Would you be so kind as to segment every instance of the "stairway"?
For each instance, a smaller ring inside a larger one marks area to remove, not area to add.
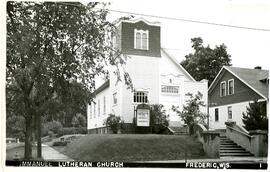
[[[177,135],[187,135],[188,133],[188,127],[187,126],[183,126],[181,127],[169,127],[170,129],[174,131],[174,133],[172,134]]]
[[[220,155],[221,159],[223,157],[244,156],[255,156],[252,154],[248,151],[243,148],[235,143],[231,140],[225,136],[220,136]]]

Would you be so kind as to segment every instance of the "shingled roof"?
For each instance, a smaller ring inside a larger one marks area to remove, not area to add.
[[[224,66],[221,70],[218,75],[213,82],[209,88],[209,90],[213,90],[211,89],[215,86],[214,82],[220,78],[224,74],[224,70],[226,70],[232,74],[240,80],[249,87],[258,93],[263,97],[267,99],[269,98],[269,85],[266,83],[269,78],[269,71],[267,70],[257,69],[253,69],[236,67],[228,66]]]

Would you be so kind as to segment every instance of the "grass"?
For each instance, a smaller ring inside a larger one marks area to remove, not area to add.
[[[195,138],[189,136],[183,135],[172,135],[128,134],[111,134],[97,135],[93,134],[91,135],[87,135],[71,143],[64,147],[55,148],[59,151],[76,160],[85,161],[122,161],[126,162],[131,161],[144,161],[167,160],[178,160],[185,159],[185,152],[188,159],[203,158],[207,158],[204,153],[202,146]]]
[[[21,161],[24,157],[24,146],[19,146],[21,147],[17,147],[10,149],[6,150],[6,160],[14,160],[15,153],[16,154],[17,154],[20,160],[21,158]],[[37,150],[36,146],[33,146],[32,149],[32,157],[33,159],[37,158]]]

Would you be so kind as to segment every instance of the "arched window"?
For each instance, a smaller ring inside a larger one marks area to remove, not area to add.
[[[142,49],[148,49],[148,37],[147,33],[142,33]]]
[[[144,31],[145,30],[139,30],[135,29],[134,32],[134,48],[137,49],[148,50],[149,48],[149,34],[148,30]]]
[[[140,32],[136,32],[136,47],[134,48],[141,49],[141,33]]]

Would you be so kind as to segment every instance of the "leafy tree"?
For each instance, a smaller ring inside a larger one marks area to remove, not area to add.
[[[72,122],[73,127],[86,127],[86,117],[79,113],[77,114],[74,116],[73,115]]]
[[[256,101],[253,103],[249,103],[249,107],[247,107],[246,115],[243,111],[243,117],[242,121],[243,121],[245,129],[250,130],[268,130],[268,119],[266,113],[266,102],[260,102]]]
[[[121,127],[121,126],[123,122],[120,117],[113,114],[109,114],[109,115],[105,121],[105,125],[109,127],[110,127],[110,128],[115,135]]]
[[[156,124],[161,124],[167,126],[169,125],[168,118],[168,117],[165,112],[164,107],[162,104],[153,104],[152,106],[151,104],[150,115],[150,126],[152,126]]]
[[[192,38],[191,41],[193,45],[192,46],[195,52],[189,54],[185,56],[185,60],[182,61],[181,64],[194,78],[194,79],[200,81],[198,80],[207,79],[209,82],[210,85],[214,79],[222,67],[222,66],[226,65],[227,66],[231,66],[231,57],[227,52],[227,47],[223,44],[217,46],[213,49],[208,45],[207,47],[203,46],[203,42],[202,38],[198,37],[196,38]]]
[[[41,115],[45,116],[48,115],[66,113],[64,109],[72,103],[76,102],[80,104],[80,109],[71,110],[68,113],[85,109],[86,104],[91,102],[91,93],[95,87],[94,77],[108,72],[104,68],[105,64],[115,66],[118,70],[125,62],[124,57],[118,55],[121,53],[111,48],[111,44],[107,43],[108,37],[115,31],[115,26],[106,20],[107,11],[106,4],[101,3],[91,2],[86,6],[79,3],[73,2],[17,2],[9,1],[7,4],[7,18],[6,85],[7,103],[8,109],[7,116],[11,115],[12,112],[25,118],[25,159],[30,159],[32,154],[31,139],[34,125],[36,127],[38,147],[37,151],[38,157],[41,157]],[[124,74],[126,83],[129,83],[130,79],[128,74]]]
[[[18,138],[22,141],[24,141],[24,137],[25,133],[24,134],[25,128],[25,123],[24,119],[25,120],[22,116],[15,115],[11,115],[6,119],[7,131],[6,136],[9,137],[14,137]]]
[[[187,95],[190,96],[190,99],[186,101],[186,105],[183,106],[183,110],[181,112],[178,107],[173,106],[172,109],[174,111],[179,115],[184,122],[186,124],[187,124],[190,130],[190,134],[192,134],[194,124],[199,123],[205,125],[206,125],[205,121],[207,117],[208,116],[200,111],[200,107],[205,106],[203,101],[201,101],[202,97],[202,93],[198,92],[199,93],[194,96],[190,93]]]

